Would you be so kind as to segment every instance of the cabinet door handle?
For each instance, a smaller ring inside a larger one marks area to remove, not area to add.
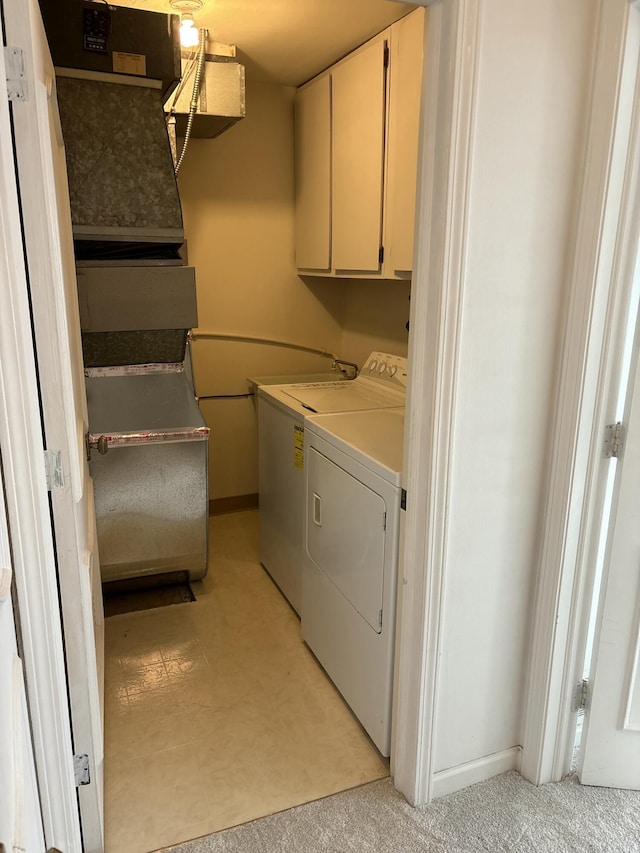
[[[318,526],[322,526],[322,498],[318,494],[314,493],[313,498],[313,516],[314,524]]]

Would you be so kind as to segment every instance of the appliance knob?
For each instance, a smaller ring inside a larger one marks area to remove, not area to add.
[[[379,372],[381,375],[386,372],[387,368],[387,364],[385,363],[381,363],[379,367]]]
[[[378,366],[378,361],[374,360],[370,363],[369,368],[369,372],[374,372]]]
[[[389,373],[392,378],[396,373],[397,371],[397,366],[393,365],[389,367]]]

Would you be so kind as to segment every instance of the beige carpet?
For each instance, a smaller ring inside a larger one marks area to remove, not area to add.
[[[583,787],[573,778],[537,788],[525,781],[514,771],[433,802],[425,807],[413,810],[395,790],[390,780],[376,782],[228,830],[171,848],[172,853],[326,853],[497,853],[579,853],[638,853],[640,849],[640,792]]]

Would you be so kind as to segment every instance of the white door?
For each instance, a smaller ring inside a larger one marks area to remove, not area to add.
[[[20,77],[14,73],[9,77],[5,64],[20,53],[4,47],[0,52],[0,80],[13,79],[12,85],[0,85],[0,450],[6,511],[11,531],[11,553],[15,583],[15,599],[19,607],[21,651],[29,700],[29,726],[32,738],[46,847],[77,853],[82,851],[77,793],[75,785],[68,692],[60,612],[59,589],[43,453],[43,438],[39,393],[32,336],[32,324],[18,191],[9,90],[18,94]],[[0,0],[4,44],[5,4]],[[0,701],[7,701],[3,692]]]
[[[631,395],[627,407],[627,438],[622,457],[618,462],[616,490],[609,527],[604,576],[601,588],[598,625],[590,675],[591,695],[587,708],[584,733],[582,737],[579,776],[583,784],[613,787],[640,789],[640,418],[640,370],[636,367]]]
[[[45,846],[40,807],[35,776],[33,749],[30,734],[26,703],[22,662],[18,655],[13,610],[12,579],[13,574],[1,474],[0,470],[0,698],[0,807],[0,849],[8,852],[41,853]]]
[[[84,436],[88,429],[71,224],[65,155],[56,99],[55,77],[36,0],[3,0],[8,45],[23,50],[28,98],[13,102],[14,133],[40,387],[47,450],[60,455],[61,481],[51,490],[51,505],[54,524],[70,698],[74,753],[89,758],[90,783],[78,788],[85,853],[103,850],[103,617],[92,488],[84,446]]]

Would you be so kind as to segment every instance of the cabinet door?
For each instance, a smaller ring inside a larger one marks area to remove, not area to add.
[[[298,90],[296,102],[296,149],[295,153],[296,187],[295,209],[296,213],[296,267],[304,269],[328,270],[331,264],[330,253],[331,225],[331,77],[327,74]]]
[[[385,117],[385,40],[381,39],[368,45],[335,67],[332,74],[333,138],[333,207],[332,230],[332,265],[335,270],[378,272],[380,267],[379,255],[381,244]]]
[[[389,104],[389,133],[386,242],[385,249],[387,266],[395,274],[412,271],[413,255],[420,107],[425,19],[425,9],[418,9],[392,26],[391,31],[390,89]]]

